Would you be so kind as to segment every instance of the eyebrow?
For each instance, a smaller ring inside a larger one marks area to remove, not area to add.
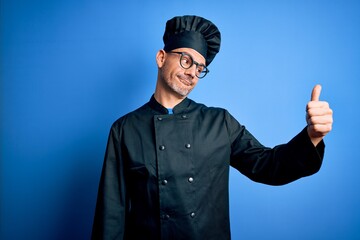
[[[203,63],[199,62],[194,59],[193,55],[186,51],[183,51],[183,53],[187,54],[192,57],[190,58],[193,58],[193,61],[197,62],[199,65],[206,67],[207,66]]]

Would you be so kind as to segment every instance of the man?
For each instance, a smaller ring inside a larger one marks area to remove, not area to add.
[[[207,75],[208,67],[220,48],[220,32],[212,22],[198,16],[183,16],[173,18],[167,22],[164,37],[164,49],[158,51],[156,58],[158,74],[155,92],[150,101],[138,109],[118,119],[111,128],[100,182],[92,238],[97,239],[230,239],[229,206],[228,190],[229,166],[233,167],[254,181],[272,185],[281,185],[315,173],[320,169],[324,153],[323,137],[332,129],[332,112],[327,103],[319,101],[320,86],[314,87],[311,99],[307,106],[307,126],[287,144],[279,145],[271,149],[262,145],[224,109],[208,107],[190,100],[187,96],[196,85],[199,79]]]

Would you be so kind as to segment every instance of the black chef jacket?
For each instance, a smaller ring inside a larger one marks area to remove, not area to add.
[[[307,134],[306,128],[286,144],[268,148],[262,145],[224,109],[209,107],[186,98],[172,110],[174,114],[171,114],[151,96],[150,101],[138,109],[118,119],[111,128],[99,187],[97,203],[92,235],[93,239],[129,239],[133,240],[150,239],[182,239],[186,240],[197,239],[217,240],[230,239],[228,183],[230,165],[254,181],[272,185],[282,185],[317,172],[320,168],[324,152],[324,142],[314,147]]]

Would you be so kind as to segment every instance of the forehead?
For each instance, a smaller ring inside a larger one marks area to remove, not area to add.
[[[195,50],[191,48],[180,48],[172,50],[173,51],[184,52],[189,54],[193,57],[194,61],[198,62],[198,63],[206,65],[205,64],[205,59],[200,53]]]

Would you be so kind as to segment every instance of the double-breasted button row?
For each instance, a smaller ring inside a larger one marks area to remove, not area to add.
[[[165,179],[161,181],[162,186],[163,185],[167,185],[168,184],[168,180],[166,179]],[[188,180],[189,183],[191,183],[195,180],[194,179],[193,177],[189,177]]]
[[[161,219],[166,220],[170,218],[170,215],[166,214],[162,214],[161,217]],[[190,215],[191,218],[193,218],[197,215],[196,214],[195,212],[191,212]]]
[[[163,145],[160,145],[159,148],[159,150],[163,151],[164,150],[167,148]],[[187,143],[186,145],[185,143],[185,148],[190,149],[191,148],[191,144]]]

